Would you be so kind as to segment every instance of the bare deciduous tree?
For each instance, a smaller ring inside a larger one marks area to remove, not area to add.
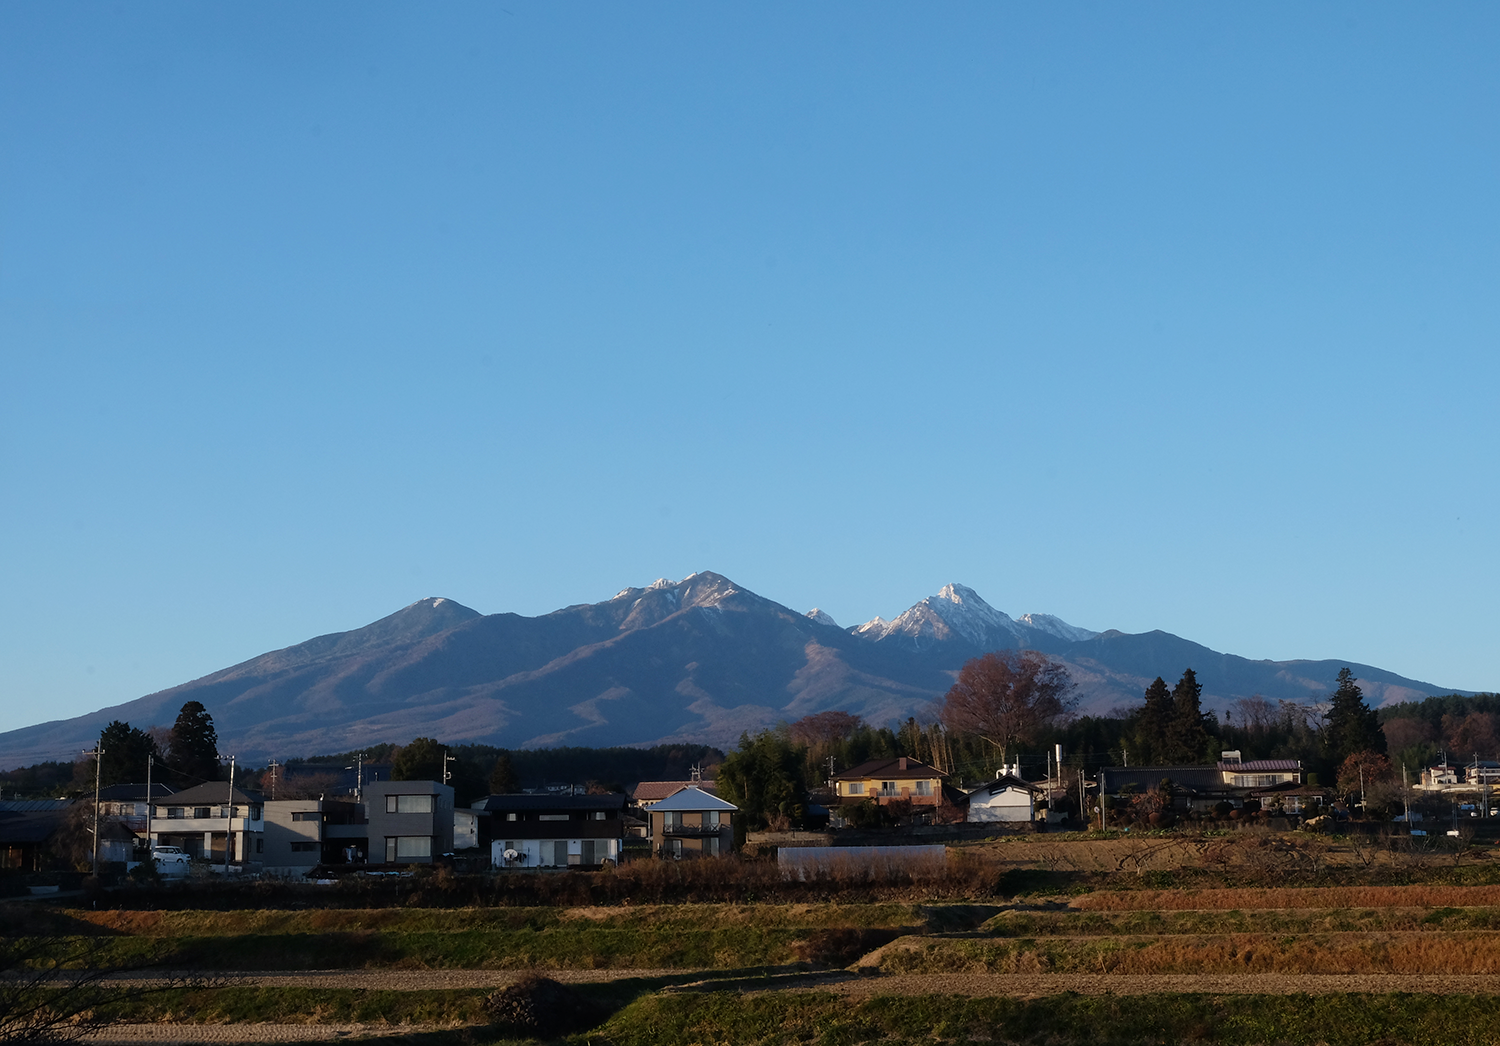
[[[946,729],[980,735],[1000,749],[1002,760],[1017,744],[1034,740],[1038,733],[1070,712],[1071,702],[1068,697],[1073,685],[1065,668],[1037,651],[995,651],[966,662],[942,702],[939,717]]]

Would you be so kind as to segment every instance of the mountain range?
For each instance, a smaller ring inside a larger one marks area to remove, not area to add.
[[[731,746],[742,733],[833,708],[853,712],[878,725],[914,716],[928,721],[963,662],[991,649],[1036,649],[1064,662],[1072,676],[1080,710],[1098,713],[1139,703],[1143,690],[1158,674],[1173,683],[1188,666],[1197,672],[1208,708],[1255,694],[1273,699],[1318,700],[1332,690],[1338,669],[1351,667],[1372,705],[1460,692],[1345,661],[1255,661],[1216,651],[1166,632],[1093,632],[1045,614],[1006,615],[964,585],[950,584],[896,617],[843,628],[821,610],[800,613],[742,588],[719,574],[704,572],[624,590],[605,602],[572,606],[539,617],[480,613],[446,598],[426,598],[360,629],[317,637],[151,695],[82,716],[0,733],[0,769],[77,756],[115,718],[142,727],[172,724],[182,703],[197,699],[213,716],[223,750],[250,764],[421,737],[507,746],[624,745],[691,741]]]

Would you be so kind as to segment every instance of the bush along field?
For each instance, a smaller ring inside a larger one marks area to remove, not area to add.
[[[1111,835],[1044,838],[954,849],[946,867],[884,877],[852,870],[788,880],[773,861],[736,859],[632,864],[612,872],[463,876],[440,872],[399,880],[351,881],[332,886],[241,883],[106,890],[85,909],[17,902],[0,905],[0,947],[33,970],[115,971],[123,978],[90,999],[89,1022],[169,1025],[174,1041],[210,1041],[217,1025],[291,1026],[277,1040],[324,1036],[330,1025],[375,1038],[445,1046],[517,1041],[640,1043],[1086,1042],[1363,1043],[1497,1043],[1491,1015],[1500,1006],[1500,867],[1488,852],[1371,851],[1335,837]]]

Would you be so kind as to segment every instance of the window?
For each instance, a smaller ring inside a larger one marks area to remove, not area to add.
[[[896,783],[892,781],[882,781],[881,784],[880,794],[886,796],[898,795]]]
[[[211,812],[209,807],[195,807],[194,810],[193,817],[197,819],[205,819],[211,817]]]
[[[257,837],[255,841],[255,852],[259,854],[263,853],[263,837]]]
[[[322,814],[317,811],[297,811],[292,814],[292,822],[299,822],[320,821]]]
[[[676,811],[665,811],[663,814],[664,821],[663,822],[664,828],[671,829],[681,825],[681,814]]]
[[[263,808],[258,805],[251,805],[249,808],[249,820],[263,820]]]
[[[429,814],[433,812],[433,795],[386,795],[386,812],[398,814]]]
[[[921,796],[928,796],[932,795],[931,782],[926,780],[921,780],[916,782],[915,794]]]
[[[431,857],[432,837],[420,836],[408,836],[404,837],[386,837],[386,859],[388,863],[403,859],[425,859]]]
[[[185,808],[181,807],[169,807],[167,813],[168,819],[183,819],[185,814]]]
[[[592,819],[597,820],[607,820],[607,811],[594,811],[592,814]]]
[[[315,842],[291,842],[291,848],[292,852],[316,852],[320,846]]]
[[[708,827],[718,827],[720,822],[720,811],[706,811],[703,816],[703,824]]]
[[[537,820],[544,821],[565,821],[569,819],[569,814],[540,814]]]
[[[864,794],[864,784],[862,781],[848,782],[848,793],[852,795],[860,795]]]
[[[518,814],[514,812],[508,812],[505,816],[505,820],[508,821],[513,822],[518,820]]]

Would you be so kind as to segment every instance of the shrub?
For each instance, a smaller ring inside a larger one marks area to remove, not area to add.
[[[528,1036],[551,1038],[586,1028],[596,1023],[600,1017],[591,1003],[572,989],[549,978],[529,975],[506,987],[493,992],[486,998],[485,1009],[493,1025],[502,1030]]]

